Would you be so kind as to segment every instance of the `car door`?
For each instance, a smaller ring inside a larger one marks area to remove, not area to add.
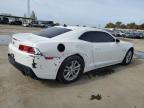
[[[95,31],[89,31],[85,33],[84,33],[81,38],[83,37],[84,38],[85,36],[85,40],[86,40],[92,43],[93,45],[93,54],[94,64],[96,68],[98,68],[114,64],[120,62],[120,61],[122,57],[122,51],[121,47],[119,43],[116,43],[115,38],[114,38],[109,34],[105,32]]]

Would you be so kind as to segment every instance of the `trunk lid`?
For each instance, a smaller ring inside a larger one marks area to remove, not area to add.
[[[31,33],[19,33],[21,34],[16,34],[12,36],[12,43],[15,47],[19,48],[19,47],[20,44],[24,45],[33,46],[33,44],[35,44],[37,42],[49,40],[46,38],[44,38]]]

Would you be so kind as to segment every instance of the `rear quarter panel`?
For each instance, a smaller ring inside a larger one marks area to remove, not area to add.
[[[83,58],[85,63],[85,67],[84,71],[89,71],[91,67],[93,64],[93,48],[92,44],[78,40],[76,41],[75,39],[75,41],[59,42],[47,42],[41,43],[36,45],[36,47],[40,49],[40,53],[41,51],[43,55],[47,57],[50,57],[59,58],[59,61],[58,68],[64,60],[68,57],[73,55],[78,54]],[[65,47],[65,51],[61,52],[59,52],[57,48],[59,44],[63,44]]]

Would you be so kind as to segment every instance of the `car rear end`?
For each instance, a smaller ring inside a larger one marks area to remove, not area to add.
[[[10,63],[20,70],[23,74],[28,75],[34,78],[47,79],[56,79],[57,72],[61,63],[64,60],[59,56],[63,56],[63,53],[57,50],[57,46],[61,43],[52,41],[54,37],[67,32],[70,31],[70,30],[58,28],[52,28],[52,29],[42,32],[34,34],[30,33],[26,33],[16,34],[12,36],[12,40],[10,44],[9,45],[9,51],[8,56]],[[57,30],[58,32],[55,31]],[[50,37],[47,37],[48,36]]]
[[[36,37],[33,40],[34,35],[33,34],[23,33],[24,34],[19,34],[13,35],[11,43],[9,45],[9,51],[8,56],[10,63],[23,72],[23,74],[33,76],[31,77],[35,77],[36,76],[34,72],[34,68],[36,67],[36,62],[35,64],[34,58],[40,54],[39,49],[34,47],[34,44],[39,40],[40,42],[40,38]]]

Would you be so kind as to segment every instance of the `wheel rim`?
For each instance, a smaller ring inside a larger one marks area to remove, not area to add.
[[[132,58],[132,51],[129,51],[126,57],[126,63],[130,63]]]
[[[74,60],[72,61],[65,66],[63,74],[65,80],[70,81],[71,81],[77,78],[81,69],[81,64],[76,60]]]

